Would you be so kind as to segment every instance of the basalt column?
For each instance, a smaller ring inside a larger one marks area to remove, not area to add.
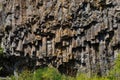
[[[62,73],[64,73],[70,75],[76,75],[77,72],[84,72],[89,74],[96,73],[99,75],[103,75],[113,66],[113,62],[120,51],[120,1],[118,0],[23,0],[0,0],[0,34],[1,46],[4,50],[4,53],[6,56],[10,56],[29,57],[30,59],[34,59],[35,63],[29,65],[34,65],[34,67],[38,66],[47,65],[51,65],[57,68]],[[22,60],[21,63],[22,65]],[[28,63],[30,62],[29,60]]]

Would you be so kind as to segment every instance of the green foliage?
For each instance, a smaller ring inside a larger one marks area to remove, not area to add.
[[[61,76],[58,71],[54,68],[42,68],[44,69],[40,69],[34,72],[34,79],[37,80],[61,80]]]
[[[33,73],[29,71],[26,70],[24,71],[20,74],[18,76],[17,80],[76,80],[73,78],[68,76],[68,77],[64,75],[62,75],[54,68],[42,68],[44,69],[39,69],[33,72]],[[16,77],[15,76],[11,76],[11,80],[16,80]]]
[[[20,80],[32,80],[33,76],[32,72],[31,72],[27,70],[23,71],[20,75],[19,73],[18,77],[15,76],[11,76],[11,80],[17,80],[15,79]]]
[[[37,70],[33,73],[29,71],[26,70],[22,72],[22,73],[18,75],[18,79],[17,80],[110,80],[106,78],[108,77],[101,77],[95,76],[91,78],[87,77],[86,74],[79,74],[76,78],[74,77],[66,76],[61,74],[54,68],[42,68],[44,69],[39,69]],[[11,76],[11,80],[16,80],[16,78],[15,76]]]
[[[115,64],[113,68],[110,72],[108,78],[111,80],[120,80],[120,53],[117,57],[116,61],[115,59]]]
[[[89,78],[84,74],[79,74],[76,78],[76,80],[88,80]]]
[[[22,73],[18,75],[18,79],[17,80],[120,80],[120,55],[118,55],[117,59],[115,61],[115,65],[112,70],[110,70],[109,74],[106,76],[101,77],[94,75],[96,76],[89,77],[85,74],[79,74],[75,77],[66,76],[59,73],[57,69],[53,68],[50,68],[46,67],[48,68],[39,69],[33,72],[33,73],[29,71],[27,71],[27,70],[22,72]],[[17,77],[11,76],[11,80],[16,80],[16,78]]]
[[[4,54],[3,53],[3,48],[0,47],[0,55]]]
[[[33,74],[34,74],[34,76],[33,80],[74,80],[74,78],[65,76],[65,75],[60,74],[57,70],[58,69],[52,68],[42,68],[44,69],[40,69],[36,70]]]
[[[96,75],[95,75],[91,77],[89,77],[85,74],[79,74],[76,78],[76,80],[110,80],[106,77],[100,77]]]

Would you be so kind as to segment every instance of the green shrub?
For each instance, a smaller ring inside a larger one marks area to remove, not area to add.
[[[31,72],[27,70],[23,71],[20,75],[19,73],[18,77],[14,76],[11,76],[11,80],[32,80],[33,79],[33,75],[32,72]]]
[[[42,68],[44,69],[39,69],[33,72],[34,73],[31,72],[26,70],[24,71],[20,74],[19,74],[17,79],[20,80],[75,80],[75,78],[68,76],[63,75],[58,72],[57,69],[53,68]],[[11,80],[16,80],[16,77],[15,76],[11,76]]]
[[[115,61],[115,65],[114,65],[113,69],[110,70],[108,77],[110,80],[120,80],[120,54],[119,54],[116,59]]]
[[[42,68],[44,69],[39,69],[34,72],[34,80],[74,80],[74,78],[60,74],[57,69],[53,68]]]
[[[61,80],[61,76],[59,72],[54,68],[42,68],[44,69],[39,69],[34,72],[34,79],[37,80]]]
[[[79,74],[75,77],[72,77],[60,74],[58,70],[54,68],[48,67],[41,69],[39,69],[33,72],[33,73],[29,71],[26,70],[22,72],[22,73],[18,75],[18,80],[120,80],[120,55],[118,55],[117,59],[115,61],[115,65],[112,70],[109,71],[109,75],[101,77],[95,75],[90,78],[85,74]],[[16,80],[16,77],[15,76],[11,76],[11,80]]]

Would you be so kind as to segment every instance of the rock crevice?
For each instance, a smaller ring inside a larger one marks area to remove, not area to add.
[[[73,72],[73,74],[78,71],[80,72],[93,73],[98,73],[99,75],[103,75],[113,66],[113,62],[120,48],[120,13],[120,1],[118,0],[63,0],[10,0],[1,0],[0,3],[0,34],[2,45],[4,49],[4,53],[8,56],[12,56],[13,55],[18,56],[22,56],[24,57],[29,56],[36,59],[36,66],[39,66],[45,64],[51,64],[55,67],[59,69],[61,72],[61,68],[68,70],[68,71],[62,73],[70,74],[66,72],[74,71]],[[70,65],[68,64],[73,64],[74,65]]]

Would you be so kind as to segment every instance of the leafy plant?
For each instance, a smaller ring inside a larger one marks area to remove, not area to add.
[[[26,70],[22,72],[22,73],[18,75],[18,80],[120,80],[120,56],[119,54],[116,60],[115,59],[115,64],[113,68],[113,70],[112,68],[109,72],[109,75],[100,77],[96,75],[92,76],[93,77],[88,77],[87,75],[82,73],[77,75],[76,77],[72,77],[61,74],[60,74],[58,70],[52,67],[48,67],[40,69],[37,70],[32,73],[32,72]],[[16,80],[15,76],[11,76],[11,80]]]
[[[109,73],[108,78],[111,80],[120,80],[120,54],[118,54],[117,58],[114,63],[115,63],[114,67],[113,68]]]
[[[3,53],[3,48],[0,47],[0,55],[4,54]]]
[[[20,80],[32,80],[33,79],[33,75],[30,71],[27,70],[23,71],[20,75],[19,73],[18,77],[14,76],[11,76],[11,80],[17,80],[15,79]]]
[[[67,78],[63,75],[60,74],[57,70],[58,69],[52,68],[44,68],[42,69],[38,69],[38,70],[34,72],[34,79],[37,80],[67,80]]]

